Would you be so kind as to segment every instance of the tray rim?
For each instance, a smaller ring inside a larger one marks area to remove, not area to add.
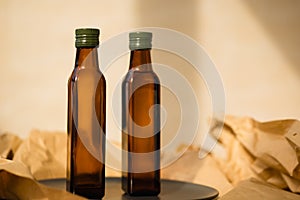
[[[218,198],[220,193],[219,192],[218,190],[210,186],[205,185],[191,182],[179,180],[167,179],[163,178],[162,177],[161,182],[167,182],[183,184],[187,184],[197,186],[204,188],[209,189],[215,192],[216,194],[211,196],[207,198],[201,198],[201,200],[207,200],[216,199]],[[44,179],[38,180],[39,183],[45,185],[49,187],[52,187],[43,182],[45,182],[50,181],[48,182],[55,181],[66,181],[66,178],[54,178],[52,179]],[[121,179],[121,177],[116,177],[110,176],[105,178],[106,181],[107,179],[113,181],[120,181]]]

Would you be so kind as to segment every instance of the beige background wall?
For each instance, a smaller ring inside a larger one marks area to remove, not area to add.
[[[66,82],[73,68],[75,55],[74,40],[74,29],[78,27],[100,27],[102,31],[101,40],[105,40],[123,31],[139,27],[151,26],[169,28],[187,34],[202,45],[216,65],[223,80],[226,96],[226,114],[253,116],[259,120],[269,120],[281,118],[300,118],[300,110],[298,106],[300,101],[299,87],[300,83],[300,2],[296,0],[281,1],[277,0],[248,1],[236,0],[221,1],[213,0],[154,0],[150,1],[140,0],[117,1],[91,0],[70,1],[36,0],[19,1],[15,0],[0,0],[0,39],[1,43],[0,54],[1,65],[0,70],[0,131],[10,131],[25,137],[32,128],[47,130],[66,130]],[[109,72],[110,79],[107,86],[111,86],[121,73],[127,70],[127,59],[120,59],[124,65],[123,69]],[[197,89],[199,84],[197,80],[192,82]],[[112,120],[109,116],[108,127],[112,126]]]

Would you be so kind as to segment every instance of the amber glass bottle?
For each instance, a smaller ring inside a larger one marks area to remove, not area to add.
[[[123,169],[122,178],[122,189],[128,194],[134,196],[139,196],[158,195],[160,192],[160,112],[159,108],[160,102],[160,84],[159,79],[152,69],[151,58],[150,52],[151,48],[152,33],[146,32],[134,32],[129,34],[131,55],[130,56],[130,63],[129,70],[124,79],[122,85],[122,146],[123,150],[122,157],[122,165]]]
[[[98,61],[98,55],[97,48],[99,44],[99,29],[76,29],[76,40],[75,45],[77,49],[76,54],[75,66],[68,82],[68,131],[67,186],[67,190],[73,193],[92,199],[100,199],[104,196],[105,184],[105,142],[106,104],[105,100],[106,96],[106,82],[104,77],[99,68]]]

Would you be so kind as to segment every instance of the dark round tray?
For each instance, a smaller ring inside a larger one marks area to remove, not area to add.
[[[196,200],[204,200],[215,199],[219,194],[217,190],[213,188],[207,186],[196,184],[185,182],[169,180],[161,179],[161,192],[158,197],[132,197],[124,194],[124,193],[121,189],[121,178],[106,178],[106,188],[105,193],[104,200],[125,200],[129,199],[142,200]],[[65,183],[65,179],[53,179],[49,180],[43,180],[39,182],[48,186],[57,188],[62,189],[66,189]]]

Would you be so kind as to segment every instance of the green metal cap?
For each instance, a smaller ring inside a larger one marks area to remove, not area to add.
[[[132,32],[130,33],[129,34],[129,48],[130,50],[145,49],[151,49],[152,47],[152,33],[150,32]]]
[[[75,30],[76,37],[75,46],[76,48],[85,47],[95,47],[99,45],[99,37],[100,31],[99,29],[91,28],[81,28]]]

